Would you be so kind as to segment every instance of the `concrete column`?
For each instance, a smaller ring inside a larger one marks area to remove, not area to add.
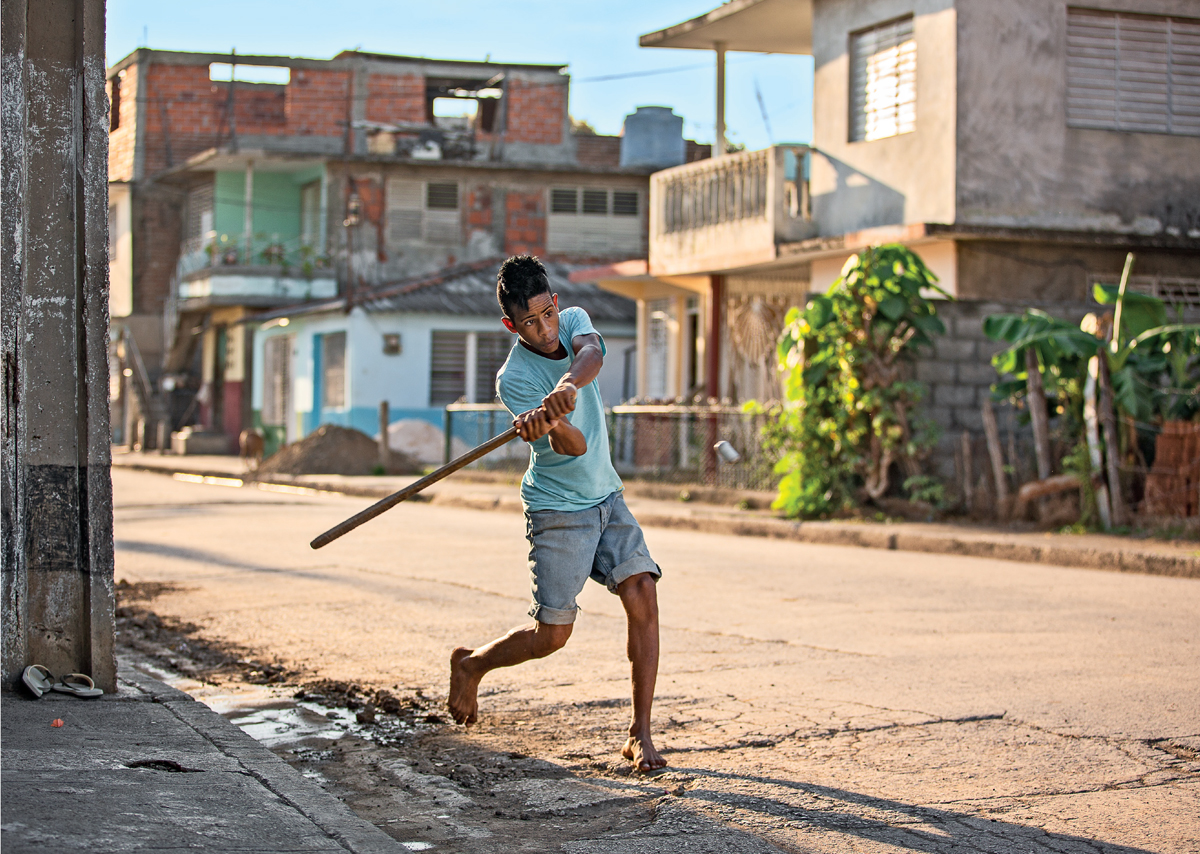
[[[714,47],[716,55],[716,137],[712,157],[720,157],[726,154],[725,98],[725,57],[726,51],[724,42],[715,42]]]
[[[4,403],[0,448],[0,564],[3,580],[3,679],[11,686],[26,665],[40,663],[56,674],[86,672],[106,691],[116,690],[113,613],[113,549],[108,397],[107,106],[105,91],[105,0],[2,0],[0,20],[4,108],[0,116],[0,138],[4,167],[0,176],[0,276],[3,280],[0,318]]]
[[[245,254],[242,263],[248,266],[253,264],[253,190],[254,168],[253,160],[247,160],[245,169],[244,190],[244,221],[243,226],[244,232],[243,237],[245,248]]]
[[[464,361],[465,361],[465,395],[467,403],[477,403],[476,396],[477,372],[477,332],[471,331],[466,334]]]

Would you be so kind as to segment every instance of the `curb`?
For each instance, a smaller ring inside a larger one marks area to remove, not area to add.
[[[1050,543],[1044,545],[904,530],[889,531],[881,527],[823,522],[800,522],[774,518],[733,518],[718,516],[680,516],[642,511],[637,516],[643,526],[739,536],[751,536],[816,544],[974,557],[1086,569],[1200,579],[1200,548],[1193,554],[1172,554],[1132,548],[1109,550]],[[435,493],[430,496],[416,496],[409,501],[425,501],[440,506],[486,511],[524,512],[520,499],[482,494],[452,495]],[[290,487],[376,499],[390,495],[392,490],[298,480],[266,480],[245,482]],[[229,473],[196,470],[183,472],[141,464],[131,464],[118,467],[169,475],[180,474],[229,478]]]
[[[391,854],[406,849],[373,825],[354,815],[343,802],[321,789],[269,750],[219,714],[185,693],[159,682],[132,668],[122,668],[121,678],[146,694],[149,701],[160,705],[213,746],[214,750],[234,761],[254,780],[315,825],[352,854]]]

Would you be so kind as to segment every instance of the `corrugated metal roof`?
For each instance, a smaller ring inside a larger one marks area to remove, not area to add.
[[[496,298],[496,273],[501,260],[490,260],[459,265],[430,274],[380,286],[355,298],[355,305],[372,314],[391,313],[420,313],[483,316],[498,315],[500,310]],[[559,308],[575,306],[583,308],[595,322],[633,322],[636,318],[636,303],[632,300],[600,289],[593,283],[572,283],[568,277],[573,272],[591,267],[596,263],[572,263],[544,260],[552,292],[559,294]],[[276,317],[291,317],[345,310],[347,301],[343,298],[282,309],[259,315],[253,320],[266,320]]]

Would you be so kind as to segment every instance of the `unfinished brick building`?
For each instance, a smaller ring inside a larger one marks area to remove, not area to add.
[[[134,376],[114,375],[114,387],[123,387],[124,442],[132,442],[134,417],[159,418],[172,429],[197,422],[217,434],[216,445],[229,448],[240,429],[251,424],[250,337],[244,318],[268,308],[365,291],[374,286],[460,264],[522,252],[588,261],[646,257],[648,174],[668,162],[621,167],[621,138],[573,135],[568,111],[569,79],[562,66],[434,60],[346,51],[329,60],[138,50],[109,68],[112,316],[114,326],[127,331],[118,365]],[[706,156],[704,148],[680,143],[680,162]]]

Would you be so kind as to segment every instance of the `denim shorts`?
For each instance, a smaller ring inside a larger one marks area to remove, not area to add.
[[[562,625],[574,623],[578,609],[576,598],[589,577],[605,586],[614,594],[621,582],[640,573],[649,573],[657,580],[661,575],[660,569],[650,556],[639,525],[628,509],[620,492],[613,492],[598,506],[584,510],[563,512],[552,510],[526,512],[527,536],[530,544],[529,561],[533,602],[528,614],[542,623]]]

